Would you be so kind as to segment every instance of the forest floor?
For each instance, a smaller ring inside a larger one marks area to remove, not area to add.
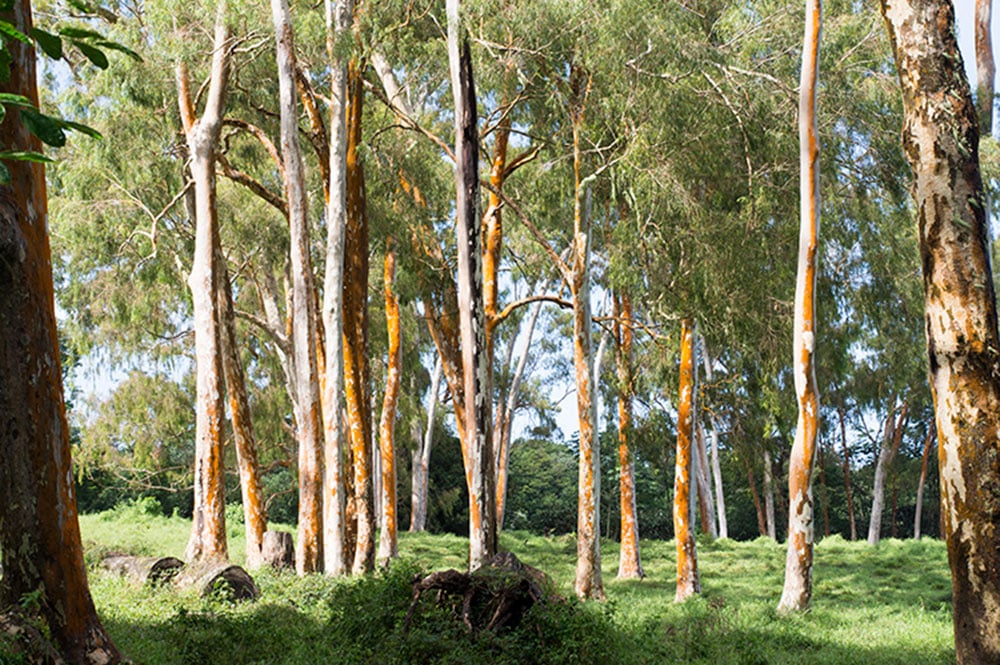
[[[785,548],[766,539],[747,542],[699,540],[698,552],[703,594],[681,605],[674,605],[674,542],[641,541],[645,580],[617,581],[617,543],[603,541],[603,571],[608,600],[602,603],[554,602],[535,606],[518,628],[497,634],[489,631],[470,633],[450,609],[436,607],[431,593],[406,631],[403,625],[411,600],[413,575],[450,568],[465,568],[468,541],[452,535],[400,534],[401,559],[386,571],[360,579],[333,579],[318,575],[299,578],[290,573],[260,572],[254,574],[263,596],[256,602],[233,603],[167,588],[143,588],[101,570],[96,564],[104,552],[123,551],[138,555],[182,556],[191,522],[154,515],[140,504],[80,518],[98,613],[126,656],[144,665],[388,663],[522,664],[529,663],[610,663],[812,664],[851,665],[953,663],[950,580],[945,550],[941,542],[885,540],[877,548],[835,537],[822,540],[816,548],[814,600],[810,612],[780,617],[775,610],[782,588]],[[501,547],[550,575],[557,593],[571,600],[576,546],[573,536],[543,537],[517,532],[502,534]],[[229,539],[233,561],[243,560],[242,521],[232,518]]]

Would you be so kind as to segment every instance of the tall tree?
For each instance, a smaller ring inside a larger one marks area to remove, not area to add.
[[[991,16],[992,0],[975,0],[975,51],[977,78],[977,105],[980,133],[984,136],[990,136],[992,132],[995,88],[995,65],[991,39]]]
[[[482,567],[496,552],[495,489],[494,459],[491,442],[492,426],[490,412],[492,399],[486,346],[479,222],[479,185],[478,160],[479,140],[470,48],[462,27],[458,0],[447,0],[447,37],[452,89],[455,107],[456,205],[456,239],[458,251],[458,299],[461,337],[466,428],[463,438],[467,467],[469,502],[470,571]]]
[[[48,235],[47,200],[44,166],[38,162],[16,161],[9,163],[10,183],[0,186],[0,280],[0,331],[0,407],[6,418],[0,441],[0,524],[3,576],[0,580],[0,609],[18,605],[27,595],[40,592],[41,612],[67,663],[120,663],[121,657],[98,618],[88,586],[74,492],[68,426],[65,409],[54,302],[51,254]],[[0,83],[1,93],[19,95],[37,105],[36,54],[31,45],[11,39],[5,46],[10,59],[10,75]],[[0,125],[0,143],[4,150],[39,152],[41,146],[24,125],[20,111],[11,108]],[[15,0],[10,11],[0,12],[0,17],[24,34],[33,34],[30,0]]]
[[[221,340],[221,315],[215,295],[221,282],[216,254],[219,240],[215,166],[228,86],[230,59],[229,31],[226,25],[226,4],[223,0],[217,7],[210,85],[202,118],[196,116],[187,67],[183,61],[178,61],[176,73],[179,108],[189,155],[189,166],[194,185],[195,211],[195,254],[189,279],[194,312],[195,348],[197,379],[194,510],[191,536],[187,548],[187,560],[226,560],[228,556],[225,525],[224,466],[222,426],[224,409]]]
[[[620,553],[618,579],[641,578],[645,576],[640,559],[638,532],[638,518],[636,508],[634,450],[629,444],[632,433],[632,409],[634,386],[632,373],[633,315],[631,300],[625,293],[614,295],[614,330],[618,387],[618,442],[620,517]]]
[[[694,511],[692,485],[696,480],[693,473],[695,436],[696,383],[697,375],[696,369],[695,328],[693,319],[685,318],[681,320],[679,397],[678,404],[673,513],[677,566],[675,602],[681,602],[701,591],[698,571],[694,523]]]
[[[280,106],[281,151],[286,179],[286,195],[289,213],[292,295],[291,327],[296,403],[295,417],[298,443],[299,503],[296,569],[301,574],[323,570],[322,533],[322,437],[317,358],[317,318],[310,251],[307,198],[301,151],[298,136],[298,122],[294,41],[287,0],[272,0],[271,5],[276,37]]]
[[[908,404],[904,401],[897,417],[896,412],[896,395],[890,398],[890,409],[886,419],[884,433],[875,466],[872,494],[872,504],[867,541],[869,545],[876,545],[880,540],[886,480],[889,466],[899,449],[907,419]]]
[[[812,592],[813,543],[814,534],[812,473],[815,462],[819,415],[819,400],[814,361],[815,339],[815,291],[819,218],[819,145],[816,115],[818,64],[822,21],[820,0],[807,0],[799,97],[800,175],[800,230],[797,285],[795,298],[794,353],[793,367],[799,415],[789,466],[789,501],[788,542],[784,589],[778,606],[781,611],[803,610],[808,607]]]
[[[934,445],[936,438],[936,429],[933,425],[929,425],[923,448],[921,464],[921,470],[918,482],[915,504],[914,525],[914,539],[920,540],[921,536],[921,528],[923,504],[923,498],[927,475],[930,453]]]
[[[398,557],[397,532],[397,507],[395,437],[395,424],[401,382],[402,360],[400,308],[394,285],[396,278],[396,252],[394,239],[389,236],[384,261],[384,292],[388,342],[387,372],[379,430],[381,486],[381,530],[377,558],[380,565],[388,565],[389,559]]]
[[[425,530],[428,511],[429,489],[429,464],[432,445],[435,416],[442,373],[442,364],[440,356],[436,356],[428,398],[426,429],[417,449],[413,453],[411,477],[411,519],[409,531],[418,532]]]
[[[882,0],[881,6],[893,50],[902,93],[904,114],[903,145],[914,175],[913,191],[920,242],[929,371],[938,434],[943,536],[947,544],[951,569],[956,658],[959,664],[1000,662],[1000,533],[995,527],[1000,520],[1000,383],[994,367],[1000,349],[995,294],[990,263],[985,198],[979,163],[979,127],[954,29],[954,8],[948,0]]]
[[[343,420],[343,299],[347,180],[347,64],[338,49],[338,42],[347,32],[353,9],[352,0],[325,0],[325,11],[327,38],[327,54],[330,64],[329,182],[326,215],[327,231],[326,264],[323,297],[323,326],[325,334],[325,380],[323,397],[324,437],[323,546],[325,573],[332,575],[343,575],[347,569],[345,545],[345,502]]]

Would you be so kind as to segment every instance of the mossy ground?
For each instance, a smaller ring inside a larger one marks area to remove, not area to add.
[[[643,540],[642,555],[647,578],[641,581],[616,581],[617,545],[602,542],[607,602],[582,604],[572,600],[534,608],[520,628],[505,633],[469,635],[451,613],[425,600],[408,633],[401,626],[410,602],[410,581],[417,572],[464,567],[468,541],[454,536],[402,533],[400,547],[402,559],[388,570],[364,579],[341,580],[264,572],[256,575],[264,597],[254,604],[234,604],[167,589],[145,589],[92,568],[91,585],[101,617],[125,655],[147,665],[247,663],[511,663],[695,663],[875,665],[883,663],[924,664],[953,662],[949,571],[942,542],[886,540],[877,548],[832,537],[817,544],[813,608],[807,613],[784,617],[775,612],[782,586],[784,547],[772,542],[699,541],[698,551],[703,594],[682,605],[674,605],[674,543]],[[190,524],[183,519],[157,517],[134,507],[82,517],[82,532],[93,561],[104,550],[182,556]],[[544,537],[512,531],[502,535],[501,546],[552,576],[557,592],[571,599],[576,544],[572,536]],[[230,540],[234,561],[242,558],[242,529],[231,527]]]

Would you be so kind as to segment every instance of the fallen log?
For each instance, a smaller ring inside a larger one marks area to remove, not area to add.
[[[218,594],[232,601],[255,600],[260,597],[260,592],[253,579],[242,567],[225,562],[218,563],[206,563],[187,566],[175,579],[177,586],[183,589],[195,587],[203,598]]]
[[[136,581],[143,584],[156,585],[171,581],[185,566],[184,562],[175,557],[140,557],[125,555],[115,555],[105,558],[102,562],[102,567],[109,571]]]
[[[524,564],[512,553],[503,552],[494,556],[487,565],[470,574],[452,570],[434,572],[422,578],[418,576],[413,580],[413,598],[404,623],[404,633],[408,631],[422,596],[426,591],[437,590],[437,604],[441,606],[450,601],[453,609],[471,633],[480,630],[497,631],[505,627],[515,628],[530,608],[537,603],[544,603],[547,596],[551,596],[551,582],[542,571]],[[460,613],[457,603],[461,600]]]

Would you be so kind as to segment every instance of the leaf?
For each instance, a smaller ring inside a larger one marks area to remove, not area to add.
[[[102,70],[107,68],[109,64],[106,56],[101,50],[90,45],[79,41],[73,40],[73,43],[83,54],[89,60],[96,66]]]
[[[38,28],[32,28],[31,35],[41,48],[50,58],[58,60],[63,57],[62,39],[59,36]]]
[[[60,29],[60,34],[65,37],[72,39],[86,39],[101,40],[105,39],[104,35],[98,32],[89,29],[70,27],[65,27]]]
[[[0,103],[7,105],[11,105],[26,108],[34,109],[35,107],[31,100],[24,96],[12,93],[0,93]]]
[[[30,44],[31,40],[24,34],[18,30],[10,23],[6,21],[0,20],[0,34],[20,41],[26,44]]]
[[[9,185],[11,182],[11,174],[9,170],[6,165],[0,162],[0,184],[5,185]]]
[[[25,125],[31,133],[40,139],[43,143],[55,147],[61,147],[65,145],[66,139],[65,133],[60,126],[60,121],[31,109],[24,109],[21,113],[21,117]]]
[[[0,159],[5,159],[17,161],[24,161],[40,163],[54,163],[54,160],[40,153],[33,151],[4,151],[0,153]]]
[[[64,120],[59,120],[59,125],[65,129],[70,129],[79,132],[96,139],[102,139],[103,137],[101,133],[95,129],[86,125],[72,121]]]
[[[103,40],[95,43],[102,47],[120,52],[125,54],[137,61],[142,62],[142,58],[138,53],[127,47],[119,43],[107,40]]]

